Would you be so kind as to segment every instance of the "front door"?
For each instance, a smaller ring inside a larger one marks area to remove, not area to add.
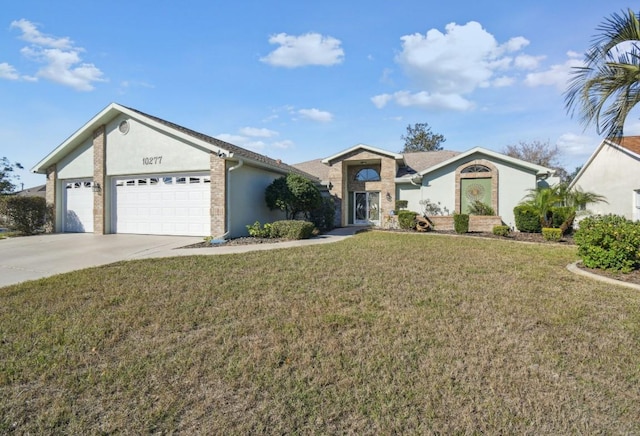
[[[379,192],[354,192],[354,224],[380,224],[380,197]]]

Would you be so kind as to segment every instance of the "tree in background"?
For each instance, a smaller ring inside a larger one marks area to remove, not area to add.
[[[274,180],[266,189],[265,194],[265,198],[267,205],[271,210],[278,209],[285,211],[287,219],[295,219],[298,214],[303,213],[308,220],[311,212],[321,206],[322,200],[320,192],[317,186],[312,182],[303,176],[296,174],[289,174]]]
[[[557,145],[551,145],[549,140],[545,141],[534,140],[530,142],[520,141],[518,144],[506,146],[503,150],[503,154],[528,162],[550,168],[555,170],[556,174],[562,182],[566,182],[570,181],[568,172],[564,169],[560,163],[560,151]]]
[[[19,180],[19,176],[13,174],[16,169],[24,169],[20,163],[11,163],[8,158],[4,157],[0,161],[0,195],[8,194],[14,192],[16,187],[13,182],[15,180]]]
[[[414,126],[408,125],[406,135],[401,135],[401,139],[405,141],[404,147],[401,151],[401,153],[430,151],[437,151],[443,149],[441,144],[446,141],[445,137],[440,134],[433,133],[427,123],[416,123]]]
[[[573,76],[565,93],[565,102],[567,110],[572,116],[578,111],[582,122],[586,126],[595,125],[598,133],[608,138],[622,137],[624,123],[630,111],[640,100],[640,19],[630,8],[626,14],[613,14],[596,28],[599,33],[585,55],[585,65],[573,68]]]

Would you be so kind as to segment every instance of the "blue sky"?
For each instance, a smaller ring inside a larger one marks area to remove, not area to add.
[[[603,18],[630,7],[621,1],[457,1],[443,2],[403,0],[337,1],[186,1],[152,0],[96,2],[68,0],[60,2],[25,0],[3,4],[0,31],[0,155],[23,164],[28,170],[109,103],[117,102],[290,163],[323,158],[359,143],[399,152],[407,125],[427,121],[434,132],[445,135],[444,149],[463,151],[478,146],[498,151],[521,141],[548,141],[561,147],[563,164],[569,170],[583,163],[601,140],[593,127],[586,129],[565,113],[563,95],[569,70],[580,62]],[[19,172],[26,187],[44,182],[44,176]],[[640,134],[639,116],[631,116],[624,134]]]

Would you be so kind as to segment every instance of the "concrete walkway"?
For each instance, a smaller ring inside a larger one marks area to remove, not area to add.
[[[335,242],[348,238],[366,227],[347,227],[340,228],[311,239],[268,244],[234,245],[214,247],[186,249],[182,247],[202,242],[203,238],[195,237],[115,234],[111,235],[96,235],[88,233],[65,233],[13,238],[0,240],[0,287],[86,268],[103,265],[124,260],[200,255],[217,255],[258,251]]]

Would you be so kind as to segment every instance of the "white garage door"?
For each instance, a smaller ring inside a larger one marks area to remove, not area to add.
[[[210,234],[211,221],[210,216],[210,175],[168,175],[166,176],[125,178],[115,180],[114,214],[115,233],[172,235],[206,236]]]
[[[64,194],[64,203],[63,226],[64,232],[93,232],[93,192],[92,190],[93,182],[89,180],[82,180],[78,181],[69,181],[63,182]]]

